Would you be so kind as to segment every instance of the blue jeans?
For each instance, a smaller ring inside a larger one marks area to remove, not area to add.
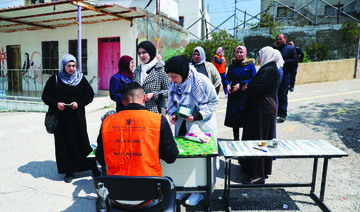
[[[223,89],[226,96],[227,94],[227,86],[225,82],[226,73],[222,73],[224,74],[220,74],[221,78],[222,82],[221,80],[223,87]]]
[[[286,118],[287,114],[288,100],[287,94],[288,95],[290,81],[291,75],[290,73],[284,73],[283,78],[280,85],[278,93],[278,116],[285,118]]]
[[[290,83],[289,87],[292,88],[294,88],[295,83],[296,79],[297,72],[297,68],[296,67],[295,72],[294,70],[291,74]]]

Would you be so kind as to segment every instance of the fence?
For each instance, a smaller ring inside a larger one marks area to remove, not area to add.
[[[1,94],[1,98],[9,96],[34,97],[41,97],[42,92],[46,82],[51,75],[58,72],[58,70],[34,69],[31,68],[26,70],[22,69],[0,69],[1,79],[0,84]]]

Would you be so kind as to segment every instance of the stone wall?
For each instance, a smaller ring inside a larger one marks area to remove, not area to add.
[[[279,33],[285,33],[288,37],[287,41],[294,41],[295,45],[301,48],[303,51],[307,51],[309,46],[315,41],[319,43],[325,43],[329,50],[328,60],[333,60],[347,58],[352,58],[356,57],[356,48],[350,48],[341,41],[341,37],[339,33],[339,30],[341,26],[340,24],[337,25],[321,25],[315,26],[293,27],[294,26],[280,27],[278,29]],[[272,46],[275,40],[269,32],[268,28],[260,28],[256,29],[244,29],[239,31],[237,35],[239,39],[243,41],[248,51],[249,57],[256,58],[258,57],[258,51],[265,46]]]

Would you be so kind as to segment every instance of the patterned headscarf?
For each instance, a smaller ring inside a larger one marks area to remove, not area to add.
[[[273,47],[267,46],[263,48],[259,51],[260,63],[260,68],[266,64],[270,62],[275,62],[278,68],[280,64],[283,64],[283,60],[281,55],[279,51],[272,48]]]
[[[247,51],[246,47],[242,46],[238,46],[237,48],[236,46],[235,53],[236,53],[238,49],[241,49],[244,53],[244,59],[246,59]]]
[[[72,74],[68,74],[65,69],[65,66],[70,62],[75,62],[76,65],[76,59],[73,55],[69,54],[65,54],[62,59],[60,66],[59,78],[67,85],[71,86],[75,86],[79,84],[82,79],[83,75],[83,74],[81,71],[77,70]]]
[[[199,74],[193,66],[190,66],[185,56],[182,55],[173,57],[168,60],[165,65],[165,69],[166,73],[175,73],[181,75],[182,77],[187,76],[179,85],[173,82],[170,83],[169,87],[168,110],[168,114],[171,115],[179,110],[176,105],[178,104],[186,107],[190,106],[193,101],[200,111],[204,110],[208,110],[208,97],[204,90],[203,82],[201,80]],[[178,68],[180,63],[186,64],[186,69],[183,65],[182,68]]]
[[[201,46],[197,46],[194,50],[192,54],[193,56],[196,51],[199,52],[200,56],[200,62],[198,63],[196,63],[196,65],[200,65],[205,62],[206,58],[206,56],[204,50]],[[194,63],[193,58],[191,58],[191,63]]]

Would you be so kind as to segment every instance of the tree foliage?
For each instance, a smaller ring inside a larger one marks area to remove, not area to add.
[[[247,24],[249,25],[251,29],[254,29],[259,27],[263,28],[267,28],[269,29],[269,33],[272,37],[272,38],[276,39],[276,37],[280,34],[277,28],[281,24],[276,24],[273,19],[271,15],[269,14],[269,10],[272,8],[273,4],[273,0],[271,0],[268,6],[267,5],[267,9],[265,9],[263,13],[260,14],[260,21],[254,24],[254,23]],[[288,12],[284,12],[287,13],[284,15],[287,15]]]
[[[324,43],[313,42],[308,48],[307,50],[308,58],[312,60],[313,61],[323,61],[328,59],[329,50],[326,44]]]
[[[349,48],[348,56],[349,56],[354,53],[357,48],[358,44],[358,41],[360,33],[360,28],[358,23],[356,22],[351,21],[347,21],[343,23],[339,31],[341,37],[341,41]]]
[[[240,40],[235,38],[228,33],[224,30],[222,30],[218,32],[214,32],[212,35],[212,39],[210,40],[198,41],[192,41],[187,45],[185,50],[183,54],[189,59],[189,62],[191,60],[193,51],[194,51],[195,47],[199,46],[203,47],[204,50],[206,55],[206,61],[211,62],[212,62],[214,56],[218,47],[223,47],[225,52],[225,57],[227,61],[227,65],[235,55],[235,48],[240,45],[244,45],[240,41]]]

